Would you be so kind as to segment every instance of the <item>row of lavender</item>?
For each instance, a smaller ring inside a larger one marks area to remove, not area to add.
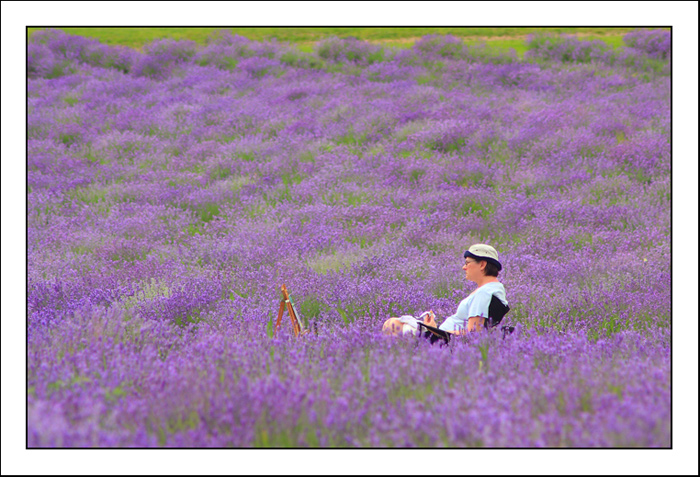
[[[525,61],[482,47],[472,48],[451,37],[426,37],[409,50],[393,50],[353,40],[326,39],[310,55],[276,42],[258,43],[221,33],[203,48],[187,42],[158,41],[135,53],[53,31],[36,33],[29,46],[28,121],[28,245],[29,445],[362,446],[390,445],[577,446],[668,446],[670,413],[670,171],[669,44],[666,32],[635,32],[626,38],[629,48],[617,51],[569,38],[533,38]],[[490,242],[502,253],[503,281],[514,309],[507,317],[519,330],[505,342],[488,336],[460,341],[447,350],[379,336],[382,321],[389,316],[432,309],[443,319],[470,290],[461,275],[461,251],[472,242]],[[313,334],[302,342],[270,336],[282,281],[287,284]]]

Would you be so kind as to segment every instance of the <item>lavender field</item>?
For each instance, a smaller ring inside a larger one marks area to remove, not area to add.
[[[311,53],[277,41],[256,42],[221,31],[204,44],[159,39],[139,51],[48,30],[35,33],[28,45],[27,122],[27,363],[28,447],[669,447],[671,438],[670,33],[659,29],[628,33],[622,49],[566,36],[531,36],[525,58],[484,45],[471,47],[451,36],[425,36],[409,48],[386,47],[353,39],[330,38],[317,43]],[[487,243],[498,249],[511,310],[503,322],[517,329],[504,340],[498,331],[459,337],[443,348],[416,337],[384,337],[380,328],[388,317],[434,310],[440,323],[474,287],[462,274],[463,252],[473,243]],[[272,334],[284,282],[311,333],[296,339],[286,316],[278,336]]]

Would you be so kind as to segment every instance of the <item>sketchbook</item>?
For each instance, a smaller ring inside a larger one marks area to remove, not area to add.
[[[429,337],[432,343],[440,338],[446,342],[449,341],[450,333],[433,326],[427,324],[421,319],[430,312],[426,312],[417,317],[406,315],[399,317],[399,320],[406,325],[415,330],[420,334],[427,338]]]
[[[446,341],[449,341],[450,337],[450,333],[446,331],[439,329],[439,328],[428,325],[421,321],[416,321],[419,327],[423,328],[429,332],[433,335]]]

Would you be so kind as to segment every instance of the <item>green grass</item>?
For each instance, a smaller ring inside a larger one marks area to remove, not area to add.
[[[518,57],[522,59],[524,54],[527,50],[527,48],[525,40],[511,39],[495,39],[493,40],[485,40],[489,46],[507,51],[513,48],[516,52]],[[604,42],[612,49],[624,46],[623,38],[626,33],[620,32],[620,33],[608,36],[597,36],[593,34],[579,37],[579,39],[588,41],[595,40],[599,40]],[[473,44],[479,42],[470,41],[465,38],[465,44]],[[553,29],[557,31],[562,29]],[[565,34],[569,32],[561,32]]]
[[[520,56],[525,50],[524,38],[503,38],[506,37],[522,37],[537,32],[578,34],[588,39],[596,38],[604,41],[612,46],[622,46],[622,37],[635,28],[591,28],[587,27],[573,28],[460,28],[448,27],[436,28],[366,27],[334,28],[327,27],[305,28],[279,28],[234,27],[225,29],[255,41],[268,40],[275,37],[280,42],[298,43],[302,50],[308,52],[312,51],[312,44],[324,38],[332,36],[345,37],[352,36],[366,41],[383,42],[397,46],[411,46],[417,38],[432,34],[448,34],[464,38],[467,45],[487,41],[494,46],[506,49],[515,48]],[[148,42],[162,38],[189,39],[203,45],[211,34],[222,29],[209,27],[185,28],[163,27],[138,28],[73,27],[75,28],[59,28],[69,34],[95,38],[104,44],[123,45],[139,49]],[[28,38],[34,32],[43,28],[27,28]]]

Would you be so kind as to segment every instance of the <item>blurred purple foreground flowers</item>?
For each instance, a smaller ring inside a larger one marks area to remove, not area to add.
[[[408,49],[382,47],[350,38],[323,40],[310,53],[276,41],[256,42],[221,31],[202,46],[188,41],[158,40],[137,51],[49,30],[35,33],[28,46],[28,446],[45,446],[500,447],[669,447],[670,439],[670,37],[667,31],[634,31],[621,49],[568,37],[532,36],[525,58],[451,37],[427,36]],[[445,349],[414,338],[382,337],[381,325],[387,317],[432,310],[443,320],[472,289],[461,277],[462,252],[476,241],[494,245],[505,268],[501,276],[512,310],[503,323],[517,326],[510,337],[482,334],[456,339]],[[276,339],[270,336],[284,282],[312,333],[296,341],[288,325]]]

